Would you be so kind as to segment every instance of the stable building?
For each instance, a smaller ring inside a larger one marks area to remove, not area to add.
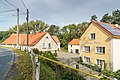
[[[29,38],[28,42],[29,40],[28,45],[29,50],[35,48],[36,48],[40,51],[57,51],[58,49],[58,44],[57,43],[58,41],[51,36],[48,32],[40,32],[42,33],[30,34],[28,36],[28,40]],[[11,36],[6,39],[6,40],[1,43],[2,46],[5,46],[16,47],[17,38],[17,34],[12,34]],[[27,35],[25,34],[19,34],[19,45],[22,50],[23,48],[23,50],[27,48],[26,44],[27,46]]]
[[[73,53],[81,54],[80,53],[80,39],[75,39],[71,40],[68,44],[68,52]]]
[[[120,29],[118,25],[117,26],[113,24],[107,23],[105,23],[94,21],[92,22],[91,22],[89,26],[83,34],[80,39],[81,40],[80,49],[82,58],[84,62],[91,64],[95,64],[101,67],[102,69],[105,65],[105,63],[107,64],[107,68],[112,69],[114,71],[118,71],[116,70],[120,69]]]

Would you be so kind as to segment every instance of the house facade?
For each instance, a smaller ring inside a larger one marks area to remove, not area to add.
[[[55,51],[59,48],[57,48],[58,44],[57,43],[49,33],[45,32],[40,32],[42,33],[30,34],[29,34],[28,38],[29,38],[28,42],[29,40],[28,45],[29,45],[28,48],[29,50],[33,48],[36,48],[40,51]],[[0,44],[3,46],[9,46],[14,47],[12,46],[16,47],[16,42],[17,34],[12,34],[12,35]],[[19,44],[21,49],[23,50],[27,48],[26,43],[27,45],[27,35],[25,34],[20,34],[19,37]]]
[[[75,39],[71,40],[68,44],[68,52],[72,53],[76,53],[80,55],[80,39]]]
[[[115,71],[119,69],[120,69],[120,53],[119,55],[120,49],[119,51],[120,47],[120,29],[114,25],[113,24],[98,22],[95,21],[91,22],[91,23],[87,29],[81,37],[80,40],[81,38],[81,44],[80,49],[82,58],[84,62],[92,64],[95,64],[101,67],[102,68],[104,68],[105,64],[107,64],[107,68],[112,69],[114,71]]]
[[[53,41],[56,41],[57,45],[57,50],[60,50],[60,42],[57,36],[53,36],[51,37],[55,40]]]
[[[49,33],[47,33],[38,41],[39,42],[35,44],[34,47],[35,48],[39,49],[39,51],[53,51],[57,50],[57,43],[56,42]]]

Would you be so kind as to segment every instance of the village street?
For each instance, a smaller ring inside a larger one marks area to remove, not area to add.
[[[4,80],[5,77],[9,71],[13,62],[13,58],[14,58],[13,52],[7,49],[0,48],[0,80]]]

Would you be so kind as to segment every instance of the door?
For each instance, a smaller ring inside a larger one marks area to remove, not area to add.
[[[79,53],[79,50],[77,49],[76,48],[75,53]]]

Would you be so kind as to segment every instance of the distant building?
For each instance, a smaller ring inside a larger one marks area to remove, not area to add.
[[[75,39],[71,40],[68,44],[68,52],[73,53],[81,54],[80,53],[80,39]]]
[[[40,50],[41,51],[53,51],[58,50],[58,43],[56,42],[60,41],[55,39],[48,33],[46,32],[40,32],[42,33],[30,34],[29,35],[29,41],[28,46],[29,44],[29,49],[34,48],[36,48]],[[17,34],[12,34],[11,36],[1,43],[1,45],[7,46],[16,47]],[[25,34],[20,34],[19,36],[19,40],[20,48],[22,49],[26,49],[27,48],[26,43],[27,45],[27,35]]]
[[[80,49],[82,58],[84,62],[92,64],[95,64],[101,67],[102,68],[104,68],[105,64],[104,66],[105,62],[107,64],[107,68],[112,69],[114,71],[118,70],[119,68],[120,70],[120,28],[115,26],[115,25],[112,24],[99,22],[94,21],[92,22],[91,23],[87,29],[81,37],[80,40],[81,38],[81,44]]]

